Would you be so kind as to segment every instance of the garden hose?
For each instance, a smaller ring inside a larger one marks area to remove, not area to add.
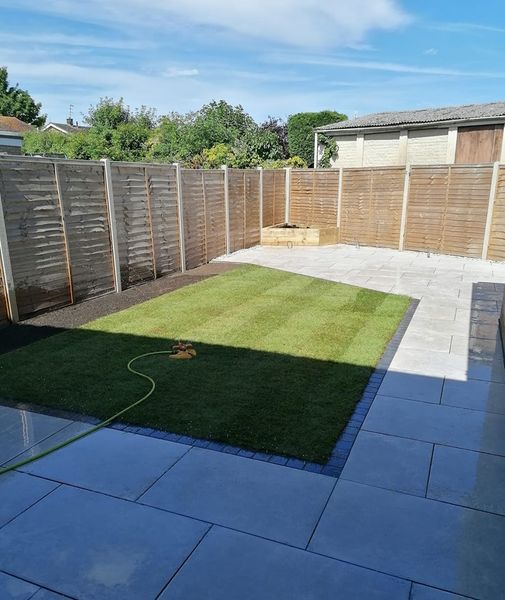
[[[37,460],[71,444],[108,425],[127,412],[145,401],[152,395],[156,387],[155,381],[149,376],[141,372],[134,369],[131,365],[137,360],[145,357],[164,354],[174,355],[174,351],[170,350],[162,350],[143,354],[136,356],[129,361],[126,368],[132,373],[149,381],[151,385],[150,390],[141,398],[122,410],[110,417],[87,430],[76,435],[67,440],[56,445],[40,453],[0,469],[0,475],[14,470],[31,463]]]

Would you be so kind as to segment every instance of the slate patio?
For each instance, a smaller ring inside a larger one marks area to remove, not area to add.
[[[344,246],[319,248],[256,248],[234,254],[229,260],[248,262],[391,292],[405,293],[421,300],[368,413],[339,479],[275,464],[112,429],[102,430],[14,473],[0,477],[0,599],[56,599],[267,600],[338,599],[416,600],[497,599],[505,596],[505,372],[497,324],[505,281],[505,265],[469,259]],[[54,444],[88,425],[4,406],[0,408],[0,463],[4,464]]]

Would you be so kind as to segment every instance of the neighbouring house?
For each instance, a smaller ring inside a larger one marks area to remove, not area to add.
[[[66,135],[75,133],[79,132],[88,131],[89,127],[79,125],[78,122],[74,122],[72,117],[67,118],[65,123],[61,123],[51,122],[47,123],[43,128],[42,126],[42,131],[55,131]]]
[[[0,154],[13,154],[20,155],[22,152],[23,134],[31,130],[32,126],[22,121],[16,117],[10,116],[4,116],[0,115]]]
[[[503,132],[505,120],[505,102],[477,104],[407,111],[376,113],[315,128],[314,157],[320,159],[323,152],[321,133],[337,142],[337,151],[331,162],[332,167],[386,166],[412,164],[477,164],[505,160],[505,148]]]

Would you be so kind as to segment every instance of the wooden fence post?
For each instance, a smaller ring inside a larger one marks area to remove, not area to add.
[[[482,259],[486,260],[488,252],[493,218],[494,205],[496,196],[500,163],[496,161],[493,165],[492,177],[491,181],[487,214],[483,243],[482,255]]]
[[[19,316],[16,298],[15,286],[10,258],[5,220],[1,195],[0,196],[0,257],[4,282],[4,286],[9,317],[12,322],[19,322]]]
[[[67,271],[69,290],[70,300],[71,304],[74,304],[74,298],[73,281],[71,259],[69,251],[68,242],[67,230],[64,207],[59,174],[58,163],[54,161],[54,171],[57,193],[61,216],[62,229],[65,249],[65,254],[67,266]]]
[[[179,238],[180,260],[181,271],[183,274],[186,270],[185,241],[184,218],[183,202],[182,189],[181,168],[179,163],[173,163],[176,170],[176,183],[177,201],[178,223]]]
[[[147,212],[149,228],[151,239],[151,253],[153,268],[153,278],[156,279],[157,277],[157,269],[156,258],[155,245],[153,224],[152,215],[152,205],[151,196],[148,173],[147,172],[147,166],[144,166],[144,185],[145,191]]]
[[[111,168],[111,164],[109,159],[102,159],[104,166],[104,170],[106,189],[106,195],[111,243],[113,259],[114,273],[115,291],[118,293],[122,291],[119,250],[114,198]]]
[[[405,232],[406,228],[407,214],[409,193],[410,187],[411,165],[407,164],[405,168],[405,174],[403,194],[402,208],[400,228],[399,246],[399,250],[403,252],[404,246]]]
[[[343,168],[339,167],[338,191],[337,200],[337,228],[338,238],[340,241],[341,212],[342,210],[342,204],[343,182]]]
[[[262,239],[263,217],[263,169],[261,166],[257,168],[259,172],[259,233],[260,245]]]
[[[289,223],[290,213],[290,203],[291,181],[291,168],[286,166],[285,171],[285,223]]]
[[[229,170],[227,165],[223,165],[222,168],[224,172],[224,192],[225,214],[225,230],[226,252],[227,255],[230,254],[231,243],[230,228],[229,200]]]

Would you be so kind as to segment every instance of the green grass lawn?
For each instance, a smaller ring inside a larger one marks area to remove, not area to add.
[[[260,267],[244,266],[89,323],[80,329],[70,330],[0,356],[0,388],[2,396],[105,418],[136,400],[148,390],[149,384],[125,370],[128,359],[143,352],[169,349],[177,339],[192,340],[199,356],[191,361],[171,361],[165,356],[145,358],[136,362],[135,368],[146,372],[158,382],[156,392],[146,403],[128,413],[127,422],[237,445],[250,449],[283,454],[319,462],[327,460],[379,358],[396,329],[408,305],[408,298]]]

